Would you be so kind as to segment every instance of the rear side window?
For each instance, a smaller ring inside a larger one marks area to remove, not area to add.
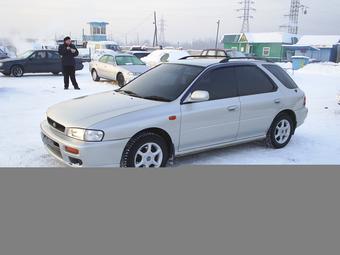
[[[239,90],[240,96],[243,96],[259,94],[268,93],[276,91],[276,87],[270,78],[261,70],[258,67],[254,66],[237,66],[239,67],[235,67],[236,76],[238,81],[239,86]]]
[[[210,100],[217,100],[221,99],[228,98],[238,97],[238,91],[234,68],[231,67],[227,68],[221,68],[210,71],[208,73],[204,74],[202,78],[197,83],[194,90],[201,90],[208,91],[210,95]]]
[[[276,65],[262,65],[270,72],[286,87],[290,89],[294,89],[298,88],[298,87],[292,78],[280,67]]]

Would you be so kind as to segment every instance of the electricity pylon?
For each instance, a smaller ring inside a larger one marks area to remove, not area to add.
[[[242,20],[242,24],[241,33],[249,32],[250,30],[250,19],[252,19],[254,17],[250,14],[255,11],[257,10],[253,7],[255,3],[255,1],[253,0],[243,0],[238,3],[243,6],[242,7],[236,10],[239,12],[242,12],[242,15],[237,18],[243,19]]]

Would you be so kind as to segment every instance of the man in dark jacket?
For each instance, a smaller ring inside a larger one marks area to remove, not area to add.
[[[69,79],[71,79],[71,81],[75,89],[78,90],[80,89],[77,83],[75,76],[75,65],[76,67],[75,57],[79,55],[79,53],[76,47],[72,44],[71,39],[70,37],[66,37],[64,40],[64,44],[59,46],[59,50],[58,51],[62,58],[62,62],[64,79],[64,87],[66,91],[69,87]]]

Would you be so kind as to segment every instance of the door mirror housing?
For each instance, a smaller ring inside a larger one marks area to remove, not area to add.
[[[196,102],[200,102],[209,101],[210,97],[209,93],[210,92],[201,90],[197,90],[193,92],[188,98],[185,102],[188,103]]]

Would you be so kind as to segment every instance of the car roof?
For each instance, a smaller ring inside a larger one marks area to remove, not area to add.
[[[188,59],[173,61],[170,63],[189,65],[199,66],[203,67],[207,67],[218,64],[222,63],[230,65],[236,65],[255,64],[261,64],[265,63],[267,64],[269,63],[261,60],[247,59],[230,59],[229,61],[225,62],[220,62],[226,58],[195,58],[193,59]]]
[[[118,52],[111,52],[113,53],[109,52],[111,53],[105,53],[101,54],[101,56],[99,57],[106,56],[111,56],[115,57],[120,56],[134,56],[133,54]]]

